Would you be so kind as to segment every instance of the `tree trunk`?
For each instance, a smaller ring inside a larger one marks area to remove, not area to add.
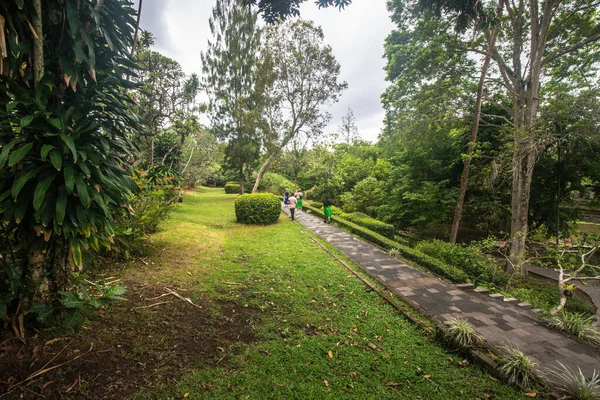
[[[252,193],[257,193],[258,189],[258,187],[263,177],[274,157],[275,156],[271,155],[267,159],[263,164],[260,169],[258,174],[253,188]]]
[[[34,33],[33,44],[33,66],[34,84],[36,85],[40,81],[44,74],[44,69],[43,28],[42,9],[41,0],[32,0],[35,11],[37,15],[33,22],[33,29]]]
[[[531,133],[525,133],[521,139],[519,133],[515,138],[515,148],[513,158],[513,166],[512,195],[511,210],[512,214],[511,223],[511,241],[510,255],[511,261],[519,270],[522,276],[527,275],[527,268],[524,261],[526,246],[526,240],[528,232],[528,224],[530,191],[535,161],[535,148],[530,137]]]
[[[8,55],[5,34],[5,18],[0,14],[0,75],[8,75],[8,71],[5,72],[5,61],[8,57]]]
[[[243,168],[243,164],[241,164],[239,168],[239,178],[240,190],[240,194],[244,195],[244,187]]]
[[[141,18],[142,6],[143,0],[139,0],[139,4],[137,17],[135,30],[134,33],[134,37],[131,52],[131,54],[132,58],[135,54],[135,51],[137,46],[137,42],[140,23]]]
[[[498,33],[498,29],[502,12],[502,3],[500,3],[497,13],[498,23],[494,26],[492,34],[488,41],[488,46],[483,64],[481,68],[480,78],[478,84],[474,118],[470,140],[468,146],[467,155],[464,161],[464,165],[461,180],[458,199],[455,210],[450,239],[451,243],[455,244],[456,242],[462,214],[464,202],[468,185],[470,167],[475,147],[478,134],[478,130],[481,114],[482,101],[485,81],[492,53]]]

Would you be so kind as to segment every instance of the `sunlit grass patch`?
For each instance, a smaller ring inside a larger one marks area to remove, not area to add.
[[[257,339],[251,343],[239,343],[223,348],[216,367],[198,365],[196,371],[152,398],[206,398],[307,399],[346,398],[438,398],[442,399],[519,398],[518,392],[491,379],[478,367],[460,365],[435,342],[430,334],[409,322],[406,318],[315,244],[299,226],[282,217],[277,224],[268,226],[248,226],[234,223],[233,195],[224,195],[221,189],[203,189],[188,196],[170,221],[157,236],[164,246],[173,243],[154,275],[176,281],[203,299],[203,303],[216,306],[211,318],[234,318],[237,313],[253,313],[246,328]],[[166,266],[167,260],[182,250],[197,254],[190,266],[191,274]],[[218,304],[228,304],[231,308],[229,317],[219,313]]]

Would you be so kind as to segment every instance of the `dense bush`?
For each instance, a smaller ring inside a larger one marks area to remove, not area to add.
[[[290,181],[286,178],[280,175],[275,173],[271,173],[267,172],[264,176],[259,187],[259,189],[267,191],[267,192],[279,195],[283,195],[287,187],[292,193],[294,187],[294,183]]]
[[[240,185],[237,183],[233,183],[229,182],[225,184],[224,189],[226,194],[239,194],[240,192]]]
[[[476,249],[466,246],[457,245],[439,240],[435,240],[431,242],[424,241],[417,244],[416,249],[424,253],[441,260],[448,264],[455,266],[467,273],[473,282],[478,282],[482,281],[491,282],[494,272],[495,267],[494,263],[481,256]]]
[[[237,221],[241,223],[256,224],[261,224],[263,225],[275,223],[278,219],[281,212],[281,204],[279,198],[272,194],[246,194],[237,198],[235,202],[235,208]]]
[[[410,247],[403,243],[391,239],[349,221],[345,220],[334,214],[332,220],[345,229],[375,244],[387,249],[396,249],[398,254],[403,258],[410,261],[414,264],[422,267],[441,276],[458,283],[470,282],[469,276],[463,271],[453,266]],[[322,211],[310,206],[304,206],[314,214],[323,217]]]
[[[176,179],[173,175],[165,174],[161,177],[157,177],[156,171],[149,173],[145,171],[136,171],[133,178],[139,188],[139,192],[129,198],[130,206],[127,211],[115,221],[115,244],[112,249],[126,258],[132,253],[140,255],[143,244],[143,239],[146,235],[157,231],[159,223],[166,219],[174,208],[178,194],[176,188]]]
[[[323,203],[315,201],[313,201],[310,205],[315,208],[318,209],[323,209],[324,206]]]
[[[392,239],[397,231],[394,226],[380,221],[360,212],[353,212],[344,216],[344,218],[359,225]]]

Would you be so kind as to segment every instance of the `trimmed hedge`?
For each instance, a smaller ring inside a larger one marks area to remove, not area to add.
[[[264,225],[274,223],[278,221],[281,211],[281,204],[279,198],[275,195],[266,193],[264,194],[245,194],[238,197],[235,202],[235,209],[237,222],[242,223]]]
[[[386,249],[397,249],[401,257],[436,274],[448,279],[456,283],[463,283],[470,282],[469,276],[463,271],[456,267],[443,262],[420,251],[412,248],[405,244],[390,239],[382,235],[377,233],[334,215],[331,219],[343,228],[373,243]],[[323,218],[324,216],[322,211],[310,206],[304,206],[314,214]]]
[[[237,183],[227,183],[226,185],[225,183],[224,189],[226,194],[239,194],[240,192],[240,185]]]
[[[417,244],[415,248],[424,253],[441,260],[449,264],[457,266],[471,277],[472,281],[479,281],[490,282],[493,280],[495,269],[495,264],[487,260],[476,252],[465,246],[457,245],[439,240],[435,240],[431,242],[424,241]]]
[[[373,218],[365,214],[358,212],[347,214],[344,218],[351,222],[355,223],[361,226],[385,236],[388,238],[393,239],[396,233],[396,230],[394,226],[383,222]]]

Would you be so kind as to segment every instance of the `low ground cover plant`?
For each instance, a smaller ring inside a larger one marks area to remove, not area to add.
[[[237,198],[235,202],[235,210],[237,221],[241,223],[265,225],[274,223],[278,221],[281,211],[281,204],[279,198],[273,194],[245,194]]]
[[[556,390],[564,399],[581,400],[600,400],[600,374],[595,370],[589,379],[585,377],[581,370],[575,371],[561,363],[557,362],[560,366],[550,371],[550,376],[552,376],[558,384]]]
[[[496,372],[501,377],[510,385],[522,388],[526,390],[531,389],[537,385],[541,385],[545,384],[546,380],[544,376],[537,368],[537,363],[534,362],[517,348],[509,346],[502,348],[503,354],[499,357]]]
[[[561,310],[553,314],[549,314],[544,317],[544,321],[553,328],[567,332],[579,338],[595,344],[600,345],[600,330],[593,326],[594,317],[578,313],[572,313],[565,310]]]
[[[462,350],[479,347],[483,346],[483,338],[467,320],[455,318],[449,321],[442,331],[442,340],[449,346],[455,349]]]

